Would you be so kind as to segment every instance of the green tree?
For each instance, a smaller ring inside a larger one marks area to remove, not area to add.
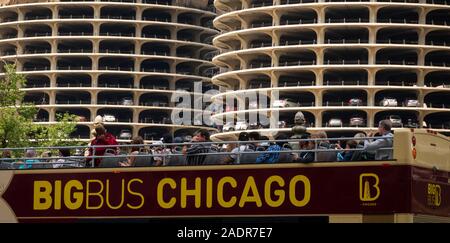
[[[16,72],[16,66],[13,64],[4,63],[4,67],[5,73],[4,78],[0,80],[0,144],[1,148],[14,147],[39,146],[52,146],[79,145],[80,142],[69,138],[71,133],[76,130],[76,116],[67,114],[56,117],[61,122],[50,125],[34,124],[33,120],[37,117],[38,109],[32,104],[23,103],[25,93],[19,88],[25,86],[26,82],[25,76]]]
[[[76,126],[77,116],[67,113],[62,114],[57,114],[56,119],[59,123],[48,125],[41,125],[35,124],[32,131],[33,139],[39,147],[45,147],[68,146],[76,146],[81,145],[81,141],[71,138],[70,135],[76,130]]]

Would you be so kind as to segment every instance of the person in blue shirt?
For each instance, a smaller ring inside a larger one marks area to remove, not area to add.
[[[19,169],[28,169],[32,168],[32,164],[34,163],[38,163],[40,161],[36,159],[32,159],[36,157],[36,151],[32,149],[28,149],[25,154],[25,158],[27,158],[24,162],[24,163],[19,166]]]
[[[282,145],[287,142],[278,142],[269,146],[269,148],[265,151],[268,152],[272,152],[270,153],[264,153],[259,155],[256,160],[256,163],[277,163],[279,159],[280,155],[280,153],[275,153],[282,150]],[[283,134],[279,134],[276,139],[279,140],[286,140],[287,138],[287,136]]]

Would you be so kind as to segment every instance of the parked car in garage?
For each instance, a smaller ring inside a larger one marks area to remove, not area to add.
[[[409,128],[417,128],[419,127],[418,122],[412,119],[408,119],[406,125],[405,123],[404,127]]]
[[[290,99],[286,98],[288,99],[283,99],[275,100],[273,104],[273,107],[276,108],[282,108],[293,107],[297,107],[298,105],[298,103],[293,101],[294,100]]]
[[[119,135],[119,139],[131,140],[130,139],[132,138],[132,134],[131,130],[127,129],[123,129],[123,131],[122,129]]]
[[[127,106],[132,106],[133,104],[133,99],[129,97],[126,97],[122,99],[121,104]]]
[[[328,123],[328,126],[331,127],[342,127],[343,125],[342,120],[338,118],[331,118]]]
[[[245,121],[237,121],[236,123],[235,130],[247,130],[248,128],[248,123]]]
[[[351,98],[348,102],[349,106],[359,106],[363,105],[363,100],[359,98]]]
[[[383,98],[380,102],[380,106],[389,107],[397,107],[398,105],[397,99],[388,97]]]
[[[364,126],[365,124],[365,119],[363,117],[359,116],[354,116],[350,118],[350,126]]]
[[[235,122],[228,122],[223,126],[222,130],[223,132],[227,132],[234,131],[235,130],[234,123]]]
[[[392,125],[392,127],[403,127],[403,125],[401,117],[397,115],[390,115],[387,119],[391,121]]]
[[[116,121],[116,117],[113,115],[109,114],[105,114],[103,117],[103,122],[114,122]]]
[[[403,103],[404,106],[407,107],[418,107],[419,105],[419,103],[417,99],[407,98],[409,99],[406,99]]]

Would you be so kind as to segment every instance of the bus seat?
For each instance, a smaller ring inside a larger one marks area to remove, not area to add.
[[[122,159],[121,157],[114,157],[116,155],[112,154],[109,154],[105,153],[104,156],[112,156],[112,157],[108,157],[102,158],[100,163],[99,166],[101,168],[110,168],[119,167],[119,162],[123,160]]]
[[[0,165],[0,170],[14,169],[13,168],[13,167],[11,163],[9,162],[1,162]]]
[[[186,156],[182,154],[172,154],[170,157],[170,159],[167,164],[167,166],[175,166],[186,165]]]
[[[134,163],[134,167],[149,167],[153,166],[153,162],[154,162],[153,158],[149,153],[145,152],[139,152],[139,154],[140,156],[136,157]],[[143,155],[148,155],[146,156],[142,156]]]

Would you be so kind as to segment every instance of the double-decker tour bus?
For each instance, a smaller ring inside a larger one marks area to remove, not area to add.
[[[450,139],[431,130],[411,129],[400,129],[395,131],[393,142],[393,159],[385,161],[367,161],[300,163],[247,164],[243,156],[240,164],[224,165],[93,168],[44,169],[9,169],[5,166],[0,172],[0,222],[29,222],[101,220],[114,220],[184,218],[256,218],[275,219],[294,217],[299,218],[314,218],[330,222],[450,222],[450,194],[449,189],[450,153]],[[213,159],[221,156],[212,154]]]

